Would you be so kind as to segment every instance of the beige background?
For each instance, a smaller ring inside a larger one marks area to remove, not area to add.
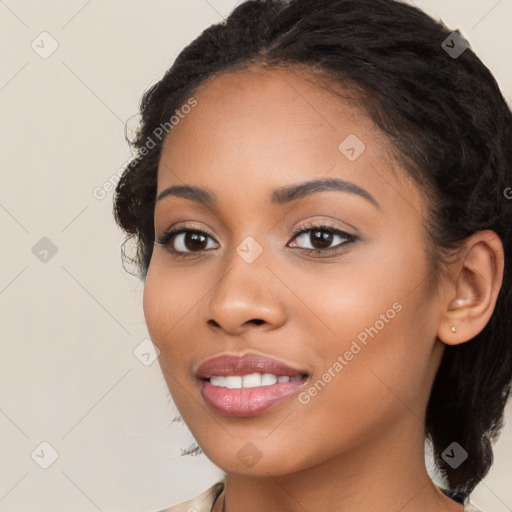
[[[8,512],[154,511],[196,495],[216,481],[222,473],[203,457],[179,457],[180,449],[191,445],[192,437],[182,424],[171,421],[175,413],[156,362],[147,366],[133,354],[145,353],[145,346],[136,349],[147,336],[142,310],[142,285],[122,269],[119,250],[124,234],[114,225],[109,181],[130,155],[124,139],[124,123],[137,112],[140,95],[170,66],[180,50],[206,27],[228,15],[236,0],[154,0],[149,2],[110,0],[0,0],[0,145],[0,226],[2,237],[0,276],[0,511]],[[461,32],[494,73],[505,95],[512,98],[512,0],[416,0],[416,4]],[[509,404],[507,426],[496,448],[496,462],[490,474],[474,493],[474,501],[486,512],[512,511],[512,409]],[[51,462],[54,449],[58,457],[47,470],[40,467]],[[48,241],[38,242],[46,236],[58,251],[53,255]],[[103,186],[103,200],[92,192]]]

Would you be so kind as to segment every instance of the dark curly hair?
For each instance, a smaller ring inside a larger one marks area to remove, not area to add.
[[[336,91],[354,91],[361,106],[387,136],[397,157],[428,198],[427,247],[434,272],[441,271],[448,255],[461,246],[467,237],[480,230],[491,230],[498,234],[504,244],[505,258],[504,279],[492,317],[483,330],[469,342],[446,348],[432,388],[426,414],[426,436],[432,442],[435,463],[448,488],[468,495],[489,470],[493,456],[491,443],[503,427],[503,413],[510,391],[512,376],[512,245],[512,201],[506,196],[512,181],[512,115],[492,74],[464,41],[458,30],[453,32],[418,9],[394,0],[254,0],[241,3],[224,22],[212,25],[183,50],[161,80],[144,93],[140,107],[142,118],[133,146],[138,153],[127,166],[114,192],[114,216],[137,248],[133,260],[144,282],[154,246],[154,208],[157,185],[157,169],[164,137],[154,137],[201,85],[221,74],[242,70],[255,66],[305,71],[313,82]],[[470,454],[468,460],[454,469],[441,454],[455,440]],[[449,54],[445,41],[451,49],[457,43],[460,55]]]

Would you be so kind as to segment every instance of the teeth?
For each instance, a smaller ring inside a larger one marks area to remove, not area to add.
[[[234,389],[241,388],[242,386],[242,377],[240,376],[228,376],[226,377],[225,378],[225,386],[230,389]]]
[[[225,377],[217,376],[212,376],[210,379],[210,383],[215,386],[225,386]]]
[[[277,383],[277,376],[273,374],[263,374],[261,378],[262,385],[271,385]]]
[[[253,373],[241,376],[213,376],[209,379],[211,384],[218,387],[225,387],[229,389],[254,388],[253,387],[272,385],[278,383],[282,383],[300,380],[302,376],[298,376],[291,378],[288,376],[279,376],[267,373],[263,374],[257,373]]]
[[[262,382],[261,375],[258,373],[254,373],[252,374],[248,374],[243,376],[242,379],[242,387],[247,388],[261,386]]]

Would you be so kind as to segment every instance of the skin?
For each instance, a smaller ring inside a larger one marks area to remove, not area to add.
[[[462,511],[462,506],[440,493],[429,479],[424,460],[424,419],[429,393],[446,344],[470,340],[484,327],[492,313],[502,278],[503,254],[500,239],[491,232],[480,232],[469,239],[462,255],[435,286],[426,254],[425,197],[390,155],[384,134],[357,107],[291,71],[251,69],[210,80],[193,94],[199,104],[171,131],[165,142],[158,171],[158,194],[173,185],[196,185],[216,193],[218,209],[181,197],[167,196],[155,205],[155,233],[158,238],[172,226],[204,230],[211,237],[202,252],[189,252],[187,258],[174,257],[168,248],[156,243],[144,289],[144,311],[151,338],[160,351],[159,362],[176,406],[206,456],[226,473],[226,487],[213,510],[340,512],[359,510],[414,512]],[[195,371],[202,362],[221,353],[240,354],[256,352],[307,370],[313,384],[350,348],[352,341],[398,302],[403,308],[305,405],[296,396],[259,415],[248,418],[227,417],[213,412],[203,401]],[[379,207],[352,193],[325,190],[283,205],[270,204],[273,189],[314,179],[334,177],[353,182],[373,196]],[[322,221],[359,237],[352,245],[334,235],[331,245],[342,248],[329,254],[306,254],[311,245],[311,231],[294,240],[292,235],[302,224],[317,225]],[[352,162],[337,147],[351,133],[365,143],[365,151]],[[235,250],[250,235],[264,250],[250,265]],[[249,468],[237,455],[250,442],[261,452],[261,458]],[[184,251],[184,237],[180,234],[170,245]]]

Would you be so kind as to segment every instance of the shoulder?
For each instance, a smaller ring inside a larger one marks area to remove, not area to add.
[[[169,508],[159,511],[160,512],[210,512],[215,502],[224,489],[224,480],[216,483],[208,489],[194,498]],[[483,512],[472,504],[467,497],[464,501],[464,507],[463,512]],[[447,490],[438,486],[445,494],[447,494]]]
[[[224,487],[224,481],[219,481],[211,487],[191,500],[186,501],[174,506],[160,511],[161,512],[210,512],[216,500],[221,493]]]

